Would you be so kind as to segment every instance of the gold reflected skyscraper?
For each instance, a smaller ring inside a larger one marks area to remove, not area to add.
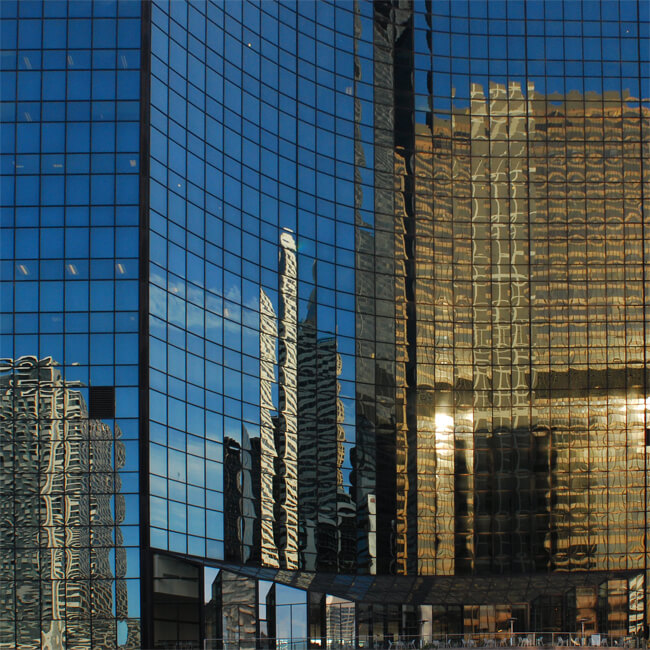
[[[431,127],[418,124],[415,155],[418,390],[419,504],[418,558],[424,572],[643,569],[643,538],[645,430],[642,257],[641,184],[638,150],[642,115],[633,99],[613,93],[544,97],[530,84],[525,94],[518,83],[473,87],[470,110],[456,109],[446,117],[434,117]],[[435,530],[435,544],[426,540]]]

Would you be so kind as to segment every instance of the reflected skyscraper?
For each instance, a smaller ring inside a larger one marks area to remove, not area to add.
[[[127,635],[120,627],[127,625],[126,554],[120,525],[124,516],[124,497],[120,494],[121,480],[118,473],[124,462],[124,447],[119,429],[114,432],[103,422],[90,418],[79,382],[65,382],[53,358],[23,357],[14,361],[4,359],[0,368],[0,396],[2,427],[3,470],[2,477],[3,541],[13,541],[21,550],[14,561],[5,555],[0,583],[3,621],[14,616],[17,647],[55,649],[68,646],[122,648]],[[5,625],[4,638],[10,637]],[[11,647],[3,641],[1,647]],[[137,638],[137,629],[131,631]]]
[[[256,507],[260,502],[261,495],[258,482],[261,469],[258,439],[251,440],[245,427],[243,428],[241,443],[228,437],[224,442],[224,549],[226,560],[245,564],[251,560],[254,552],[259,549],[260,541],[259,537],[261,522],[257,516]]]
[[[298,569],[298,386],[297,382],[298,362],[297,281],[297,265],[295,238],[288,232],[281,232],[280,237],[280,259],[279,266],[280,282],[279,291],[280,307],[278,317],[278,411],[276,439],[279,480],[276,499],[278,549],[281,559],[281,566],[290,569]]]
[[[340,385],[338,378],[342,370],[341,356],[337,353],[336,337],[319,338],[317,324],[317,289],[309,299],[307,315],[298,326],[298,397],[299,485],[303,562],[305,569],[337,572],[341,569],[352,570],[356,562],[355,554],[356,540],[355,526],[356,514],[351,494],[344,488],[343,471],[345,452],[344,406],[340,398]]]
[[[633,468],[642,466],[634,458],[642,449],[644,420],[640,378],[634,367],[642,362],[642,348],[630,347],[619,311],[625,304],[633,314],[635,301],[631,292],[626,301],[615,281],[604,284],[589,282],[588,273],[597,274],[600,263],[613,278],[618,271],[634,275],[634,257],[626,259],[616,237],[607,253],[584,233],[606,217],[611,229],[639,223],[635,210],[625,216],[613,185],[601,199],[592,193],[590,218],[577,209],[586,201],[586,178],[595,185],[622,181],[624,137],[620,95],[591,96],[594,107],[585,115],[580,96],[548,99],[529,85],[526,99],[518,86],[472,87],[471,108],[433,122],[433,133],[424,125],[416,137],[416,192],[422,194],[418,225],[423,257],[434,251],[433,266],[419,265],[422,303],[434,302],[433,318],[418,318],[418,353],[431,346],[433,364],[419,363],[418,408],[429,416],[437,448],[452,461],[446,473],[436,455],[437,483],[430,498],[451,508],[437,520],[452,523],[454,510],[464,512],[458,523],[471,535],[456,537],[456,559],[470,570],[529,571],[551,568],[609,569],[615,561],[602,536],[586,522],[599,511],[597,492],[626,514],[624,529],[634,520],[640,502],[633,489],[642,482]],[[631,460],[625,497],[604,479],[614,462],[617,448]],[[585,169],[584,147],[608,139],[608,171]],[[554,159],[539,155],[561,140],[563,161],[552,170]],[[466,198],[445,202],[445,185],[451,178]],[[455,461],[468,476],[460,478],[444,435],[456,436]],[[588,313],[601,310],[611,316],[590,328]],[[601,426],[615,442],[612,449],[597,443]],[[445,143],[456,148],[459,141],[469,155],[450,157]],[[454,556],[453,536],[445,549],[440,534],[436,551]],[[641,567],[628,552],[622,568]],[[421,401],[426,389],[432,391],[431,403]],[[618,107],[607,114],[607,101]],[[452,477],[445,487],[440,474]],[[430,193],[444,195],[432,203]],[[454,474],[463,487],[454,489]],[[615,349],[625,348],[625,360]],[[634,316],[627,329],[634,332]]]
[[[267,541],[261,541],[262,549],[287,544],[299,531],[301,566],[309,570],[337,571],[341,566],[354,567],[355,560],[356,534],[355,530],[356,510],[351,494],[343,486],[343,469],[345,453],[344,407],[339,397],[340,387],[338,380],[342,365],[334,337],[318,338],[315,291],[310,298],[306,317],[298,323],[297,314],[295,238],[286,231],[281,238],[281,272],[278,289],[280,317],[276,316],[271,301],[265,292],[261,291],[260,380],[261,427],[259,475],[253,475],[253,482],[259,481],[260,531]],[[226,452],[233,477],[240,474],[240,453],[230,440]],[[226,503],[239,502],[240,496],[234,478],[225,489]],[[274,385],[284,414],[274,415]],[[261,514],[265,509],[272,514],[273,533]],[[266,566],[279,566],[274,558],[267,556]],[[294,527],[294,517],[300,511],[299,527]],[[281,565],[290,568],[286,559]],[[297,500],[290,509],[294,496]]]
[[[207,608],[210,617],[214,617],[214,626],[210,640],[216,641],[225,648],[241,648],[245,650],[252,650],[257,647],[256,642],[259,636],[256,613],[257,587],[255,580],[221,570],[210,586],[211,596]]]
[[[262,565],[278,567],[278,553],[274,535],[275,527],[275,501],[274,496],[275,460],[277,456],[273,416],[274,404],[272,394],[274,384],[277,380],[274,368],[277,358],[276,354],[277,338],[277,323],[272,304],[264,290],[260,288],[260,468],[259,472],[260,492],[258,507],[260,514],[260,542]]]

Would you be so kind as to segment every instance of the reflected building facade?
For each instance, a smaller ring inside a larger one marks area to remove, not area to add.
[[[617,94],[547,98],[529,84],[525,97],[518,84],[487,89],[472,85],[469,108],[420,127],[415,137],[415,183],[417,219],[419,309],[417,351],[425,356],[418,364],[418,433],[432,449],[418,458],[440,469],[431,473],[423,464],[417,477],[437,476],[435,487],[420,486],[417,496],[438,504],[429,530],[438,530],[436,548],[423,544],[417,558],[454,559],[460,572],[516,572],[644,568],[642,557],[634,552],[643,534],[641,490],[644,484],[645,428],[643,382],[644,346],[639,344],[641,293],[634,297],[635,277],[642,278],[641,250],[631,251],[641,238],[641,211],[622,209],[628,191],[627,205],[639,206],[640,161],[625,158],[624,113],[638,126],[638,111]],[[626,489],[618,490],[610,481],[624,469],[616,455],[625,456]],[[590,233],[606,226],[620,234],[609,239]],[[617,553],[615,540],[625,537],[624,551]],[[620,513],[616,525],[607,510],[613,508]],[[595,151],[606,141],[607,157]],[[455,570],[449,561],[442,574]]]
[[[356,563],[355,507],[351,495],[344,489],[342,469],[345,459],[344,407],[339,397],[340,389],[338,378],[342,370],[342,362],[337,350],[335,337],[318,338],[316,317],[317,309],[317,289],[314,290],[309,300],[307,315],[298,328],[298,395],[299,487],[299,500],[302,540],[302,565],[306,570],[333,572],[354,570]]]
[[[331,2],[7,2],[2,4],[3,154],[1,208],[2,405],[3,521],[3,560],[0,646],[139,647],[201,646],[262,636],[272,646],[307,635],[322,642],[332,635],[380,645],[397,635],[502,633],[516,618],[515,631],[601,633],[619,637],[648,634],[650,585],[648,569],[647,202],[650,113],[648,7],[645,2],[406,0]]]
[[[7,2],[0,5],[1,159],[0,188],[0,649],[141,648],[140,515],[141,464],[139,404],[140,258],[140,155],[141,7],[139,3]]]
[[[112,648],[123,647],[128,638],[138,639],[140,627],[128,621],[128,598],[126,578],[127,553],[120,525],[126,513],[119,472],[124,463],[125,450],[119,429],[114,432],[100,420],[91,419],[78,382],[65,382],[52,358],[21,357],[13,363],[4,362],[0,370],[0,394],[3,428],[3,472],[2,477],[3,541],[13,542],[20,551],[14,554],[5,553],[0,583],[2,591],[3,647],[40,648],[54,649],[67,646]]]

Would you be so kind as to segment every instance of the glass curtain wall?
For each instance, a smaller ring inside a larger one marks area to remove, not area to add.
[[[415,499],[405,547],[416,550],[419,574],[645,569],[645,356],[644,301],[643,159],[649,155],[637,3],[415,3],[410,19],[393,18],[412,30],[413,66],[411,95],[395,94],[395,116],[405,109],[415,116],[403,142],[397,142],[395,178],[400,179],[405,208],[398,214],[414,235],[416,392],[410,406],[417,412],[416,470],[404,498]],[[397,66],[404,46],[395,40],[395,78],[405,75]]]
[[[150,397],[151,547],[212,559],[315,571],[355,571],[359,543],[367,557],[371,532],[359,540],[360,521],[366,522],[371,489],[365,488],[360,510],[355,480],[356,388],[355,206],[365,205],[368,222],[372,217],[372,178],[358,162],[363,157],[361,137],[372,147],[372,130],[361,131],[360,114],[371,121],[372,5],[320,3],[153,3],[151,8],[150,341]],[[356,55],[361,31],[366,33],[364,107],[361,112],[360,70]]]
[[[294,583],[334,584],[333,575],[364,576],[364,581],[336,595],[391,593],[382,635],[416,628],[414,609],[400,610],[421,577],[420,599],[457,576],[507,579],[561,575],[564,596],[544,594],[524,607],[544,629],[588,617],[590,629],[614,629],[638,632],[644,624],[647,557],[646,225],[649,139],[648,4],[634,1],[228,2],[17,2],[2,1],[1,353],[2,455],[0,640],[7,647],[67,644],[138,647],[140,611],[138,471],[146,475],[146,536],[157,559],[159,602],[201,603],[200,565],[219,562]],[[470,627],[496,627],[509,610],[450,603],[454,630],[463,615]],[[139,387],[146,391],[147,458],[139,459]],[[309,606],[285,601],[281,585],[265,595],[273,610]],[[191,592],[164,584],[164,568],[193,580]],[[327,589],[318,587],[303,603],[326,608]],[[354,625],[370,625],[383,606],[371,604]],[[447,625],[431,600],[431,627]],[[192,613],[192,640],[206,623]],[[147,54],[140,61],[142,6]],[[182,617],[167,633],[181,641]],[[214,598],[237,587],[223,579]],[[603,571],[599,584],[579,578]],[[284,622],[266,617],[267,632]]]
[[[138,397],[138,291],[140,31],[140,5],[132,2],[6,2],[1,3],[2,184],[0,194],[0,264],[2,327],[0,342],[0,648],[140,648]]]
[[[455,2],[152,4],[150,261],[151,541],[155,548],[232,563],[308,572],[420,576],[547,574],[604,571],[639,584],[645,570],[646,396],[644,184],[648,157],[648,7],[638,2]]]

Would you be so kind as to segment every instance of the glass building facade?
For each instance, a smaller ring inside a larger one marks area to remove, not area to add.
[[[226,640],[252,649],[260,641],[346,639],[381,646],[398,635],[497,634],[505,630],[645,636],[648,628],[648,443],[650,439],[646,279],[650,241],[647,227],[650,139],[650,16],[647,2],[627,0],[245,2],[240,1],[2,1],[2,94],[0,458],[0,648],[219,647]]]
[[[141,8],[137,2],[1,2],[1,66],[2,135],[1,240],[0,489],[0,648],[140,648],[140,643],[139,350],[140,114]]]

